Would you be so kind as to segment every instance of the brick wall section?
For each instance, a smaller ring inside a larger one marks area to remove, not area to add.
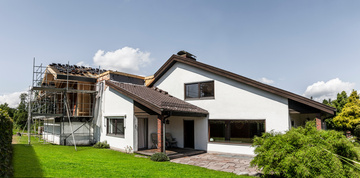
[[[159,115],[157,119],[157,130],[158,142],[158,146],[157,151],[160,152],[164,152],[163,141],[163,115]]]
[[[316,114],[316,126],[317,130],[321,130],[322,129],[321,124],[322,126],[321,119],[321,115],[320,114]]]

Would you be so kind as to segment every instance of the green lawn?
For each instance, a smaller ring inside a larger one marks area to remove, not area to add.
[[[14,177],[238,177],[237,175],[230,173],[222,172],[199,167],[168,162],[154,162],[147,158],[140,158],[136,157],[132,154],[127,154],[107,149],[97,149],[90,147],[78,147],[78,151],[75,151],[73,146],[63,146],[39,143],[37,138],[33,138],[32,146],[27,145],[27,137],[22,137],[20,143],[14,145],[14,155],[13,159],[14,171]]]

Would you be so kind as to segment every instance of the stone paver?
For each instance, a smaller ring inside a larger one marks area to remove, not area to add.
[[[203,154],[197,155],[180,158],[170,160],[172,161],[170,162],[193,165],[220,171],[231,172],[240,175],[248,175],[255,176],[260,174],[261,172],[256,169],[257,168],[250,167],[250,162],[253,158],[252,156],[246,155],[235,154],[217,153],[205,153]]]

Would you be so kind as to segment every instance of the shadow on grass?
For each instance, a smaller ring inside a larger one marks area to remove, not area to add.
[[[12,161],[14,169],[14,177],[43,177],[43,172],[38,158],[33,147],[33,146],[25,144],[13,144],[13,161]]]

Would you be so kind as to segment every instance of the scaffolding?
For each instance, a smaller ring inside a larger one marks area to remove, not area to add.
[[[92,120],[94,116],[95,98],[97,93],[96,88],[96,77],[103,71],[99,69],[87,68],[87,67],[65,64],[56,64],[54,63],[47,66],[39,65],[35,65],[35,58],[33,64],[33,70],[32,85],[29,94],[29,108],[27,128],[28,130],[28,142],[30,145],[30,131],[31,125],[37,122],[44,126],[34,133],[45,141],[65,145],[74,145],[76,150],[76,144],[93,144],[94,138],[92,128]],[[89,75],[84,75],[84,73],[89,73]],[[72,140],[68,140],[71,136]]]

